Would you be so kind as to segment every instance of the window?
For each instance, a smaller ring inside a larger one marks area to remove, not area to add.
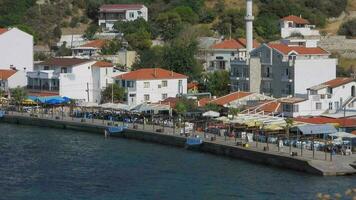
[[[322,103],[316,103],[316,110],[321,110],[322,108]]]
[[[168,95],[169,94],[165,93],[163,94],[162,95],[162,100],[163,100],[167,99]]]
[[[150,86],[150,82],[144,82],[144,88],[149,88]]]
[[[218,61],[219,69],[220,69],[224,70],[226,65],[226,62],[224,61]]]
[[[130,12],[129,15],[130,18],[134,18],[134,12]]]
[[[331,101],[329,104],[329,110],[332,110],[333,108],[333,103]]]
[[[293,112],[299,112],[299,105],[293,105]]]
[[[106,75],[108,75],[108,69],[106,67],[105,71],[106,69]]]
[[[146,94],[144,96],[144,101],[149,101],[150,99],[150,95]]]
[[[339,102],[334,102],[335,110],[339,109]]]
[[[235,52],[231,52],[231,56],[235,56]]]
[[[167,87],[168,85],[168,81],[162,81],[162,87]]]
[[[44,66],[44,70],[49,70],[49,66]]]
[[[126,83],[126,87],[131,88],[135,87],[134,86],[134,81],[127,81]]]
[[[66,67],[62,67],[61,69],[61,73],[67,73],[67,68]]]

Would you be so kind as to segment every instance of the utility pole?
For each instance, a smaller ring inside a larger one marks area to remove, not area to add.
[[[113,84],[112,82],[111,87],[111,100],[112,104],[114,100],[113,94],[114,96]]]
[[[87,82],[87,88],[86,93],[87,91],[87,95],[88,103],[90,99],[89,98],[89,82]]]

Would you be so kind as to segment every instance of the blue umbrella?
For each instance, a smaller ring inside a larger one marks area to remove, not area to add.
[[[56,99],[51,99],[47,101],[44,103],[51,105],[56,105],[61,104],[65,101],[64,100]]]

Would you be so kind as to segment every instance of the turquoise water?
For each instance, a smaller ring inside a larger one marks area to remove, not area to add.
[[[259,199],[314,199],[317,192],[329,193],[344,192],[346,189],[356,185],[356,177],[320,177],[292,171],[278,169],[227,158],[170,147],[130,140],[116,138],[106,139],[101,135],[92,134],[63,130],[0,124],[0,199],[8,200],[17,199],[55,200],[70,199],[101,199],[105,200],[118,199]]]

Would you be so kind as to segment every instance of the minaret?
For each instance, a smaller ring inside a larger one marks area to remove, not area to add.
[[[247,57],[249,57],[249,53],[252,51],[253,47],[253,22],[254,18],[253,13],[253,0],[246,0],[246,15],[245,19],[246,25],[246,43]]]

